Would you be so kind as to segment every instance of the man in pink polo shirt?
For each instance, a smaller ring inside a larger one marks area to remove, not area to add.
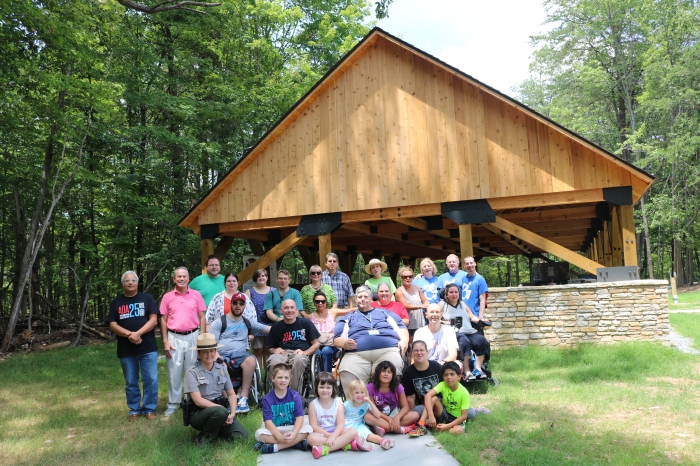
[[[182,396],[182,384],[183,372],[197,361],[197,352],[188,348],[196,346],[200,328],[204,328],[206,307],[201,294],[197,291],[189,288],[189,273],[185,267],[177,267],[174,272],[174,279],[175,289],[165,294],[162,299],[160,306],[161,319],[160,324],[169,382],[168,406],[164,414],[167,418],[176,411],[180,404]]]

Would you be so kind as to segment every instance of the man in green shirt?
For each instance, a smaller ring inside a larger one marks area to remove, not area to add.
[[[221,268],[219,259],[214,254],[207,257],[206,269],[206,273],[199,276],[192,280],[189,285],[190,288],[198,291],[202,296],[207,307],[215,294],[216,294],[225,290],[224,278],[220,273]]]

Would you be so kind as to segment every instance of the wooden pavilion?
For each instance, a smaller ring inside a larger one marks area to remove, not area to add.
[[[351,270],[359,253],[385,258],[393,275],[401,262],[427,256],[441,259],[451,253],[476,256],[525,254],[531,257],[547,252],[595,275],[596,268],[637,264],[633,206],[654,181],[652,176],[501,93],[376,27],[283,116],[178,223],[201,236],[203,259],[212,252],[223,258],[234,238],[246,239],[260,259],[240,273],[240,280],[247,281],[255,270],[271,264],[296,246],[307,267],[318,262],[323,268],[325,253],[333,251],[339,255],[341,269]],[[214,238],[221,237],[215,249]]]

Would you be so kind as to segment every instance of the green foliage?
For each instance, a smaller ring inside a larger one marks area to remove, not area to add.
[[[194,276],[200,270],[200,241],[192,232],[174,225],[304,93],[370,29],[368,1],[270,0],[227,0],[201,14],[180,10],[150,15],[124,8],[116,2],[8,1],[0,9],[0,76],[7,85],[0,87],[0,181],[0,239],[3,245],[0,267],[3,317],[9,308],[30,219],[36,202],[45,154],[52,152],[56,167],[62,166],[59,182],[76,162],[77,148],[85,130],[88,111],[92,109],[93,119],[80,172],[58,207],[36,264],[34,290],[46,299],[36,299],[35,312],[57,318],[55,306],[75,312],[83,296],[86,271],[95,270],[88,315],[102,319],[109,299],[118,291],[118,278],[127,268],[139,272],[142,287],[157,297],[171,286],[170,273],[175,266],[186,265]],[[224,262],[224,270],[240,270],[241,255],[250,251],[245,243],[237,239]],[[295,264],[283,264],[293,271]]]

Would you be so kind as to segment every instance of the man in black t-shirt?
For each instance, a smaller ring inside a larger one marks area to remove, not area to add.
[[[413,364],[404,370],[401,381],[410,409],[422,414],[425,395],[441,381],[442,366],[439,362],[429,360],[426,343],[420,340],[413,341],[412,350]]]
[[[117,337],[117,355],[120,361],[126,382],[126,397],[129,410],[129,420],[133,421],[143,414],[148,420],[155,420],[158,395],[158,375],[157,360],[158,354],[154,329],[158,322],[159,309],[153,297],[149,294],[138,292],[138,277],[134,271],[126,271],[121,278],[124,294],[116,297],[110,304],[110,311],[105,321],[109,323],[110,329]],[[143,396],[139,386],[139,372],[141,376],[143,385]]]
[[[277,322],[270,327],[267,344],[270,349],[270,356],[267,361],[270,368],[283,363],[292,366],[290,387],[299,393],[299,380],[309,362],[309,357],[315,353],[320,347],[319,340],[320,334],[312,322],[308,319],[299,317],[295,301],[290,298],[281,302],[281,312],[284,319]]]

